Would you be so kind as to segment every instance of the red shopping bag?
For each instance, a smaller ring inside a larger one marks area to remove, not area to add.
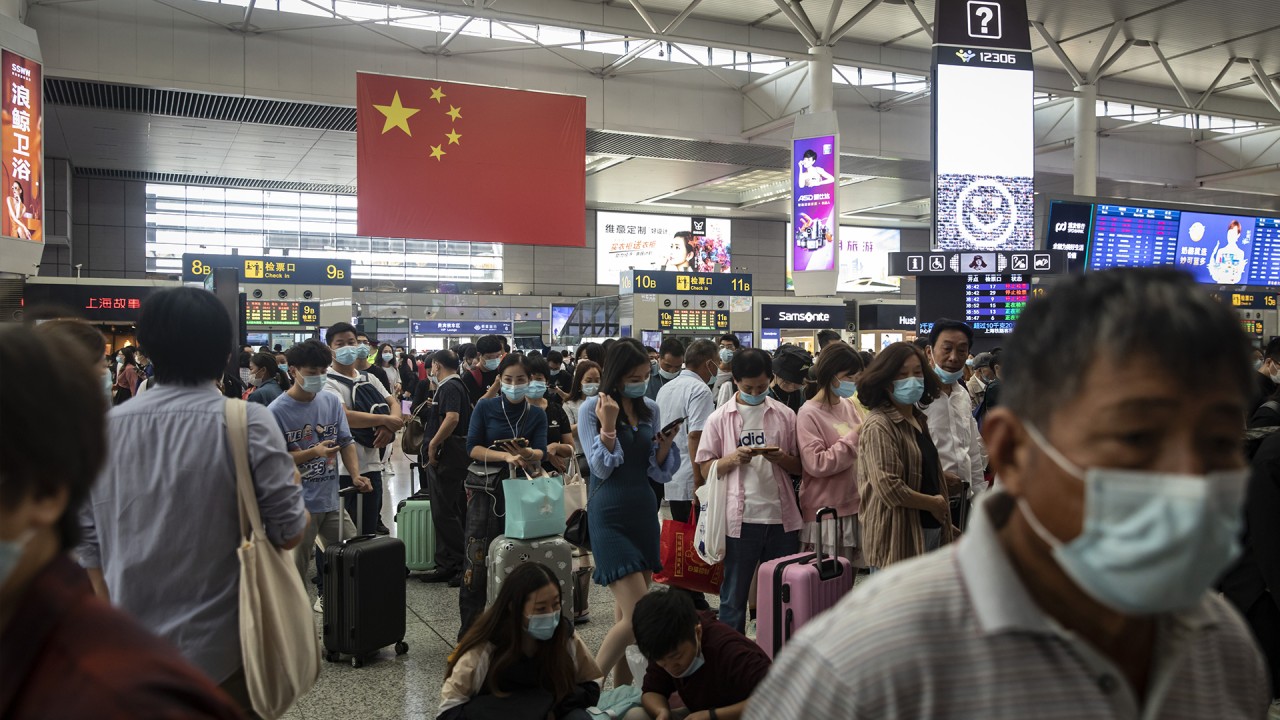
[[[703,561],[694,548],[694,538],[697,518],[696,511],[690,517],[691,522],[685,523],[673,520],[664,520],[662,524],[660,546],[660,557],[663,569],[654,576],[654,581],[673,587],[702,593],[719,594],[724,574],[723,563],[710,565]]]

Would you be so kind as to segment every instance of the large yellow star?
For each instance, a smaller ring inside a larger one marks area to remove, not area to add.
[[[451,132],[447,133],[446,136],[448,139],[449,144],[460,144],[461,134],[457,133],[456,130],[451,129]]]
[[[403,107],[397,91],[394,95],[392,104],[388,106],[375,104],[374,107],[385,116],[384,126],[382,131],[383,135],[393,128],[398,127],[404,131],[407,135],[411,136],[408,119],[420,111],[417,109]]]
[[[454,121],[460,120],[461,116],[461,112],[460,108],[450,105],[451,109],[446,114],[453,118]]]
[[[442,157],[446,154],[441,145],[432,145],[431,148],[431,157],[436,159],[440,161]]]
[[[442,88],[438,87],[432,89],[430,98],[428,99],[435,100],[439,104],[441,100],[448,96],[442,92]]]

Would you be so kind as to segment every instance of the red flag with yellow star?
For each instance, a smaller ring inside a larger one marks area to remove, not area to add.
[[[585,98],[440,81],[362,73],[357,75],[358,205],[358,233],[368,236],[581,247],[585,245]]]

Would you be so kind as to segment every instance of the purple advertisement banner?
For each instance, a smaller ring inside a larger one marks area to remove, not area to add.
[[[794,272],[818,271],[831,271],[835,269],[835,239],[838,223],[836,212],[836,194],[838,189],[836,163],[838,153],[834,134],[793,140],[793,158],[792,259]]]

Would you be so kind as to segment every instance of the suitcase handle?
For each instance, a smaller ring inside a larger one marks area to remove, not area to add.
[[[829,515],[838,522],[838,513],[834,507],[827,506],[820,509],[816,514],[816,520],[818,524],[818,537],[815,546],[817,558],[816,566],[821,580],[828,581],[841,575],[843,571],[841,565],[833,553],[824,553],[824,534],[821,529],[824,516]]]

